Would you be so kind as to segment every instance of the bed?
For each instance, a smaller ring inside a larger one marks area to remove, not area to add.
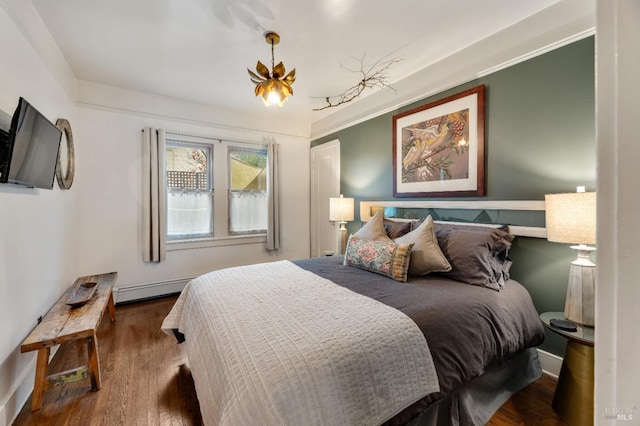
[[[280,261],[214,271],[190,281],[163,323],[163,331],[184,340],[205,425],[276,424],[482,425],[513,394],[542,375],[535,348],[545,339],[541,323],[527,290],[509,276],[508,249],[513,238],[504,229],[433,223],[431,218],[402,225],[390,224],[377,214],[359,231],[350,237],[345,255],[293,261]]]

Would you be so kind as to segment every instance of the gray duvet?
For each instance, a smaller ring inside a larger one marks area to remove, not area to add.
[[[441,389],[440,393],[431,395],[418,405],[426,406],[457,390],[460,386],[525,349],[541,344],[544,338],[543,327],[529,294],[523,286],[514,280],[509,280],[501,292],[459,282],[435,275],[424,277],[410,277],[408,283],[402,283],[374,273],[342,265],[342,256],[328,257],[293,261],[299,266],[348,289],[372,298],[401,311],[414,320],[425,336],[431,350]]]

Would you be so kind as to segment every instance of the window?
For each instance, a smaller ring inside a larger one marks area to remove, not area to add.
[[[228,152],[229,187],[229,212],[230,220],[229,233],[234,234],[266,232],[268,207],[267,190],[267,150],[235,147],[229,147]]]
[[[265,234],[268,214],[267,187],[268,164],[266,147],[262,145],[222,141],[206,138],[180,135],[167,133],[166,144],[167,235],[167,241],[171,243],[195,241],[205,241]]]
[[[176,239],[213,237],[212,168],[212,150],[210,145],[177,142],[168,140],[166,150],[167,196],[167,239]]]

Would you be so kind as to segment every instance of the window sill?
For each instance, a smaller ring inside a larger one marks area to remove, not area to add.
[[[249,244],[266,243],[266,234],[253,234],[251,235],[245,235],[197,239],[187,240],[177,240],[167,241],[166,246],[167,251],[187,250],[204,248],[228,246]]]

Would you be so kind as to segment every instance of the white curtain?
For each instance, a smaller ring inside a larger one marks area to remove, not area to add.
[[[268,211],[267,234],[266,249],[272,251],[276,251],[280,249],[280,203],[279,194],[280,190],[279,167],[279,145],[271,142],[268,146],[268,164],[269,162],[267,186],[268,196]]]
[[[165,150],[166,142],[164,130],[149,128],[144,128],[143,132],[143,210],[142,227],[143,235],[143,262],[160,262],[166,260],[166,251],[165,246],[167,221],[166,220],[166,194],[163,183],[166,175],[165,168]]]
[[[167,193],[167,216],[168,224],[167,235],[171,237],[193,234],[212,235],[212,197],[208,190],[197,193],[189,192]]]
[[[268,194],[266,191],[245,190],[241,191],[229,191],[230,215],[230,232],[235,233],[249,232],[266,229],[268,221]]]

